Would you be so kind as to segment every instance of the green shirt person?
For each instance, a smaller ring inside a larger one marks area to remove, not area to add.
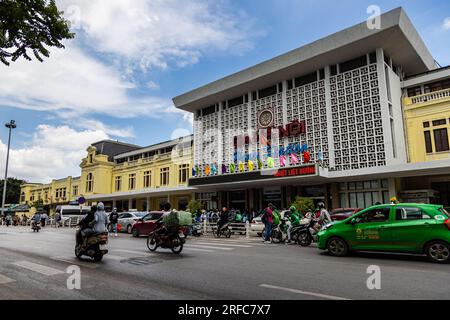
[[[289,219],[291,223],[291,226],[298,226],[300,223],[300,215],[295,206],[291,206],[290,209],[290,215]]]
[[[289,210],[290,210],[290,214],[289,218],[290,222],[290,225],[287,231],[288,241],[285,243],[287,244],[291,242],[291,232],[294,227],[300,225],[300,218],[301,214],[300,214],[295,206],[291,206]]]

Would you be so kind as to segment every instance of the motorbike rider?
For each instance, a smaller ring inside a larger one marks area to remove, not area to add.
[[[314,229],[316,232],[316,233],[320,231],[321,227],[327,224],[332,222],[331,216],[330,215],[328,211],[325,207],[325,205],[323,202],[319,202],[321,203],[318,203],[318,207],[319,211],[317,219],[317,223],[314,227]]]
[[[107,213],[105,211],[105,207],[104,205],[101,201],[97,206],[97,210],[95,213],[94,223],[93,226],[93,230],[95,234],[107,233],[108,217]]]
[[[167,202],[162,205],[162,210],[163,214],[162,215],[157,221],[157,222],[159,226],[156,231],[158,234],[163,236],[168,234],[171,230],[169,230],[166,226],[165,227],[163,222],[165,217],[169,215],[172,212],[170,203]]]
[[[230,213],[227,208],[228,207],[224,207],[223,206],[222,211],[219,217],[219,221],[217,223],[217,234],[219,237],[220,231],[224,225],[226,225],[229,221],[230,217]]]
[[[31,220],[32,226],[33,227],[35,225],[39,225],[41,222],[41,215],[40,211],[37,211],[33,216]]]
[[[288,241],[285,243],[288,244],[291,242],[291,232],[293,228],[299,225],[300,225],[300,214],[295,206],[291,206],[289,210],[290,210],[290,215],[289,217],[290,225],[287,230]]]
[[[92,227],[94,223],[95,219],[95,213],[97,210],[97,206],[93,205],[91,209],[83,218],[78,224],[79,228],[80,227],[76,234],[76,239],[77,245],[81,245],[83,241],[83,238],[93,233],[93,231]]]

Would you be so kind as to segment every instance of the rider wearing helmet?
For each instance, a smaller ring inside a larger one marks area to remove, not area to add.
[[[331,216],[325,207],[325,205],[323,202],[319,202],[318,205],[319,212],[317,220],[318,223],[315,225],[314,229],[318,232],[322,226],[332,222]]]
[[[288,239],[287,244],[291,242],[291,232],[294,227],[299,225],[300,223],[300,215],[297,209],[294,205],[292,205],[289,210],[290,210],[290,215],[289,217],[290,225],[287,231]]]

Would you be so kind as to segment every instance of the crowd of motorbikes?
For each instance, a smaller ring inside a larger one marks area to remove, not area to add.
[[[321,225],[318,225],[318,220],[312,212],[308,212],[302,220],[300,224],[292,227],[291,232],[291,241],[296,244],[306,247],[310,246],[313,242],[317,242],[317,234],[320,229]],[[288,229],[290,226],[289,218],[288,217],[289,211],[284,211],[280,219],[280,223],[272,229],[272,233],[270,237],[272,243],[284,243],[288,242]],[[265,229],[262,234],[264,235]]]

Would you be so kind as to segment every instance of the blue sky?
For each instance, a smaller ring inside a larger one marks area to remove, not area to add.
[[[385,12],[399,6],[404,8],[437,61],[443,66],[450,64],[450,2],[442,0],[430,1],[376,1],[354,0],[329,1],[323,0],[222,0],[218,1],[154,0],[57,0],[58,5],[73,23],[76,39],[67,44],[66,50],[54,51],[50,59],[44,63],[20,61],[9,68],[0,65],[0,122],[16,119],[19,125],[14,134],[12,174],[35,181],[44,181],[79,172],[78,163],[88,144],[98,139],[111,138],[144,146],[170,139],[176,129],[177,134],[191,132],[191,122],[188,115],[175,111],[170,100],[175,96],[363,21],[368,17],[366,10],[369,5],[376,4]],[[0,169],[4,166],[3,153],[8,131],[0,130]],[[48,160],[62,155],[60,160]]]

